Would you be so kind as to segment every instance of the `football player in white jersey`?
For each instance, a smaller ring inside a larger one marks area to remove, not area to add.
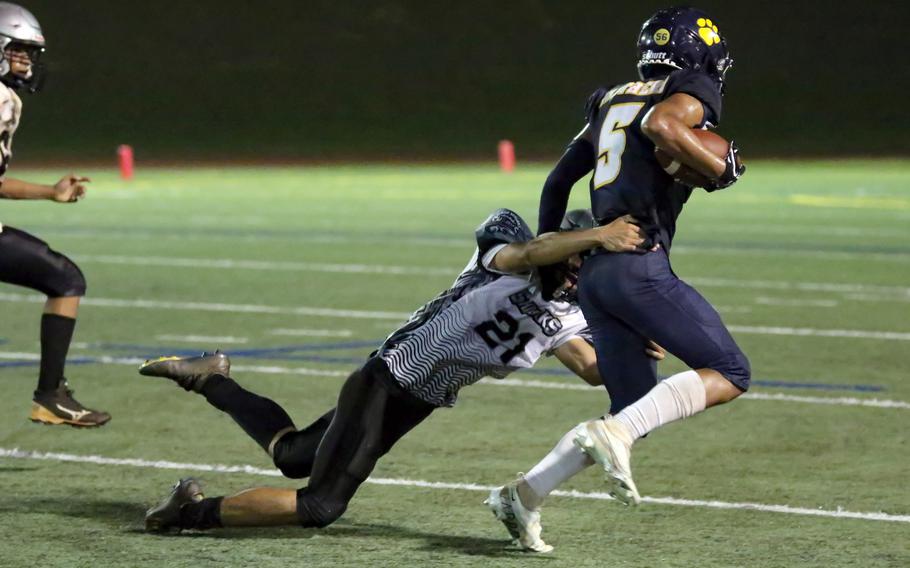
[[[65,361],[74,330],[80,301],[86,290],[85,280],[78,266],[65,256],[53,250],[43,241],[23,231],[0,223],[0,281],[36,290],[46,295],[40,330],[41,354],[38,383],[29,417],[32,421],[48,424],[66,424],[79,427],[101,426],[110,420],[109,413],[88,409],[74,399],[64,376]],[[0,198],[11,199],[49,200],[59,203],[73,203],[85,196],[87,178],[69,174],[53,185],[37,184],[6,176],[11,157],[12,138],[18,126],[22,110],[22,102],[16,91],[36,92],[40,89],[43,75],[39,60],[46,44],[39,23],[31,13],[16,4],[0,1]]]
[[[593,348],[585,339],[588,328],[578,307],[569,301],[581,252],[602,247],[615,251],[634,251],[642,242],[638,227],[625,217],[603,227],[554,233],[536,238],[518,214],[503,208],[493,213],[476,231],[478,249],[450,288],[415,312],[409,321],[386,340],[363,367],[354,372],[342,386],[336,407],[307,427],[299,431],[285,411],[274,402],[245,390],[231,378],[228,356],[217,352],[193,358],[167,357],[145,363],[139,370],[144,375],[164,377],[204,396],[210,404],[230,415],[270,456],[286,478],[310,478],[303,489],[254,488],[229,497],[204,498],[200,484],[190,477],[179,482],[168,497],[146,515],[146,530],[157,532],[242,526],[293,525],[325,527],[339,518],[376,463],[398,440],[438,408],[454,405],[458,390],[487,376],[502,378],[514,370],[531,367],[544,354],[552,354],[587,382],[600,385]],[[566,262],[564,283],[550,301],[543,298],[534,267]],[[569,220],[587,217],[589,228],[594,226],[589,212],[569,212]],[[657,346],[641,345],[656,358],[664,356]]]

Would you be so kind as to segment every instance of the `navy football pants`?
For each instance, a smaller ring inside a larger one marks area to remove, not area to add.
[[[749,362],[724,325],[717,311],[694,289],[673,274],[666,251],[662,249],[644,254],[626,253],[598,254],[587,259],[581,270],[578,293],[580,305],[593,334],[600,374],[611,398],[610,414],[614,414],[638,400],[657,384],[656,363],[645,354],[645,344],[650,338],[693,369],[709,368],[720,373],[744,392],[748,389],[751,374]]]

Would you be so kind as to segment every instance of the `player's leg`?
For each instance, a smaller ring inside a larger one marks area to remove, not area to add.
[[[29,288],[41,292],[47,296],[40,324],[41,355],[38,384],[34,394],[30,420],[48,424],[66,424],[83,427],[101,426],[111,419],[108,413],[87,408],[74,399],[65,379],[65,362],[74,333],[81,297],[85,294],[86,282],[78,266],[65,256],[49,248],[46,243],[25,232],[5,225],[0,233],[0,281]]]
[[[308,486],[298,491],[297,512],[301,526],[326,527],[341,516],[360,485],[368,478],[378,460],[390,450],[398,440],[422,422],[436,408],[413,397],[398,386],[385,363],[380,358],[372,358],[359,373],[351,376],[340,393],[335,415],[317,451]]]
[[[331,413],[324,416],[302,431],[297,431],[292,420],[284,409],[274,401],[245,389],[230,377],[230,361],[226,354],[215,352],[196,357],[166,357],[146,362],[140,369],[140,374],[171,379],[186,390],[202,394],[211,405],[227,414],[261,447],[272,457],[277,467],[290,477],[307,477],[318,444],[327,428]]]
[[[589,267],[586,276],[590,282],[588,310],[606,311],[619,318],[644,335],[653,339],[693,369],[673,376],[658,384],[637,401],[613,406],[613,418],[591,421],[579,427],[577,441],[595,460],[604,465],[616,496],[626,503],[637,503],[640,499],[629,470],[629,450],[634,441],[664,424],[691,416],[711,406],[732,400],[748,388],[750,377],[748,361],[726,329],[717,313],[703,297],[674,275],[663,250],[640,256],[626,255],[606,255]],[[604,381],[623,380],[622,376],[609,376],[616,371],[606,361]]]
[[[159,531],[175,528],[210,528],[222,526],[256,526],[298,524],[309,527],[322,527],[332,523],[343,513],[357,489],[369,475],[378,460],[405,434],[426,418],[434,408],[396,389],[389,380],[387,367],[377,358],[350,376],[342,388],[334,414],[316,453],[309,486],[299,491],[271,488],[256,488],[227,497],[203,498],[200,490],[187,489],[199,486],[192,480],[183,480],[161,505],[149,511],[146,520],[148,530]]]
[[[548,552],[553,549],[541,539],[540,508],[547,496],[567,480],[594,463],[592,459],[574,444],[575,427],[564,435],[550,452],[524,475],[503,487],[493,490],[486,502],[495,515],[527,551]],[[620,408],[646,394],[657,382],[656,361],[646,355],[645,348],[648,340],[609,314],[597,312],[587,319],[594,338],[598,362],[602,375],[615,378],[605,383],[613,405]],[[608,360],[618,367],[605,374],[602,366]],[[615,380],[617,376],[626,377],[625,381]]]

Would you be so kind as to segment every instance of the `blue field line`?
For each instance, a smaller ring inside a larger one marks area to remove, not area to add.
[[[5,368],[30,367],[39,367],[39,361],[35,360],[12,360],[10,361],[0,361],[0,369]],[[100,359],[92,357],[80,357],[73,359],[67,359],[66,364],[70,366],[75,365],[85,365],[98,363]]]
[[[373,349],[381,344],[382,340],[360,340],[342,342],[302,344],[269,348],[231,350],[227,352],[233,359],[263,359],[275,361],[285,361],[359,365],[366,360],[367,353],[356,357],[328,356],[319,353],[325,351],[333,351],[353,349]],[[150,345],[110,343],[91,344],[91,348],[125,351],[119,357],[142,359],[156,358],[163,355],[190,356],[200,354],[200,349],[187,349],[183,347],[165,347]],[[800,389],[824,391],[881,392],[887,388],[879,385],[821,383],[764,379],[754,379],[752,385],[762,387],[788,389]],[[543,376],[567,377],[574,374],[566,369],[556,368],[554,369],[525,369],[521,373]],[[12,361],[0,361],[0,368],[7,368],[37,366],[37,361]],[[80,357],[67,360],[69,365],[82,365],[96,363],[101,360],[93,357]]]
[[[270,348],[241,349],[225,351],[233,358],[257,358],[280,359],[284,356],[293,361],[293,354],[299,352],[327,351],[370,348],[370,352],[380,345],[381,341],[374,340],[366,341],[355,341],[317,344],[308,344],[285,346]],[[105,343],[96,343],[89,346],[94,349],[124,351],[129,352],[123,357],[152,358],[164,355],[185,356],[197,355],[202,351],[202,347],[189,349],[184,346],[174,347],[137,344]]]
[[[772,387],[788,389],[807,389],[829,391],[878,392],[886,390],[885,387],[878,385],[865,385],[859,384],[849,385],[826,383],[817,383],[759,379],[754,379],[750,382],[753,386],[766,387]],[[561,375],[574,376],[572,372],[566,369],[528,369],[521,372],[542,375]]]

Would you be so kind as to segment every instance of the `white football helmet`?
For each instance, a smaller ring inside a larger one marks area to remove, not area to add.
[[[38,91],[42,87],[44,76],[44,69],[40,62],[40,58],[45,48],[45,40],[39,23],[33,14],[21,6],[8,2],[0,2],[0,80],[9,87],[15,89],[24,88],[33,93]],[[11,73],[11,66],[6,52],[12,45],[28,53],[31,63],[30,70],[24,75]]]

